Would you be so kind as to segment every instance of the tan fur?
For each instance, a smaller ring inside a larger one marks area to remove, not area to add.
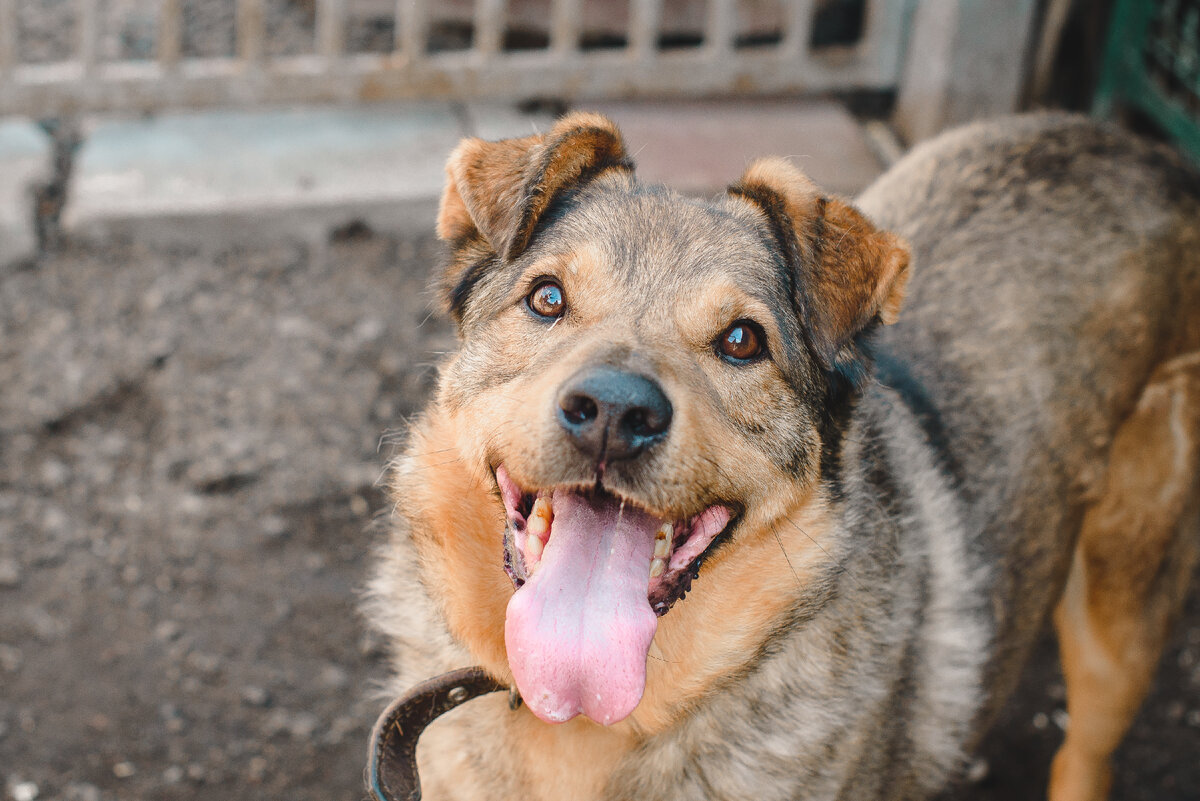
[[[821,500],[805,496],[794,498],[794,509],[769,526],[743,531],[738,540],[736,557],[716,558],[706,566],[704,583],[707,588],[663,619],[651,648],[645,697],[628,721],[604,728],[582,718],[557,726],[547,726],[524,710],[507,717],[506,751],[528,784],[544,800],[594,797],[607,781],[615,765],[644,738],[666,730],[697,701],[735,679],[747,652],[759,647],[765,632],[789,610],[790,592],[809,578],[808,565],[821,559],[825,504]],[[422,433],[410,470],[425,472],[424,482],[434,490],[428,498],[407,496],[428,535],[415,540],[431,590],[442,606],[453,635],[470,647],[473,657],[502,681],[511,682],[503,641],[504,608],[511,590],[496,566],[502,558],[495,533],[503,518],[503,507],[465,467],[461,450],[447,446],[453,435],[436,417]],[[444,737],[450,750],[460,731],[441,732],[437,726],[422,747],[433,751]],[[429,777],[456,775],[434,762],[423,772]],[[489,796],[464,794],[459,786],[452,797],[482,801]]]
[[[505,513],[494,474],[501,463],[522,490],[598,487],[601,471],[564,434],[555,399],[583,365],[651,376],[672,404],[670,433],[634,459],[604,466],[603,489],[665,520],[683,520],[718,502],[737,509],[737,523],[702,564],[696,585],[661,618],[649,653],[645,693],[628,719],[606,728],[582,718],[552,727],[498,696],[482,698],[431,727],[420,752],[428,798],[448,799],[912,799],[933,797],[963,767],[1055,604],[1072,726],[1054,765],[1050,801],[1102,801],[1110,781],[1108,761],[1144,694],[1196,559],[1200,504],[1200,284],[1195,200],[1170,158],[1078,119],[1023,118],[948,136],[912,154],[859,201],[862,210],[823,193],[781,158],[754,162],[724,198],[705,205],[637,185],[616,127],[598,115],[574,114],[543,135],[494,143],[466,139],[450,158],[437,231],[453,248],[441,288],[463,338],[394,473],[391,491],[401,517],[374,603],[398,648],[397,670],[407,684],[470,659],[510,683],[503,628],[514,582],[503,572]],[[741,365],[721,358],[715,345],[732,323],[749,320],[762,329],[768,356]],[[531,313],[524,300],[545,279],[560,284],[566,312],[554,321]],[[873,385],[868,378],[872,343],[905,364]],[[415,668],[405,662],[404,646],[421,653]]]
[[[769,158],[753,162],[736,186],[752,201],[761,197],[764,190],[782,201],[782,214],[764,205],[764,212],[779,214],[781,225],[795,227],[803,248],[811,249],[820,260],[822,267],[810,273],[807,287],[814,332],[818,333],[824,349],[831,355],[847,339],[877,315],[884,324],[894,323],[898,318],[908,277],[909,248],[902,238],[885,231],[879,231],[857,210],[837,198],[824,198],[810,180],[785,159]]]
[[[1067,685],[1070,724],[1065,742],[1054,760],[1049,801],[1104,801],[1111,785],[1110,759],[1147,692],[1197,554],[1194,547],[1177,552],[1178,528],[1197,525],[1197,489],[1200,485],[1200,353],[1168,361],[1156,371],[1132,415],[1117,432],[1112,448],[1103,494],[1086,515],[1066,591],[1054,615]]]
[[[622,164],[627,157],[621,136],[613,123],[599,114],[573,114],[560,120],[548,134],[491,142],[475,139],[465,139],[450,156],[446,168],[448,178],[439,209],[437,232],[441,238],[453,241],[466,237],[477,231],[505,258],[513,258],[523,250],[538,220],[561,190],[604,169]]]
[[[632,718],[642,734],[655,734],[667,729],[703,695],[717,691],[722,683],[735,680],[747,652],[759,647],[763,636],[788,610],[791,590],[809,580],[809,564],[822,558],[819,542],[824,535],[824,502],[808,497],[798,499],[795,511],[768,527],[738,536],[736,557],[718,558],[706,566],[703,591],[695,593],[693,602],[681,605],[661,621],[649,663],[646,694]]]

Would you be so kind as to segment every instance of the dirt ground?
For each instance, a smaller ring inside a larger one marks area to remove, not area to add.
[[[357,617],[356,600],[381,534],[368,523],[383,507],[376,483],[390,448],[429,387],[433,363],[453,344],[447,325],[430,315],[425,288],[437,247],[429,240],[400,242],[359,232],[321,246],[281,244],[211,253],[150,251],[128,244],[102,249],[70,248],[0,278],[0,796],[21,800],[289,798],[297,801],[360,798],[367,731],[382,704],[373,693],[384,673],[382,648]],[[1200,798],[1200,605],[1194,599],[1166,658],[1150,703],[1120,756],[1116,799],[1170,801]],[[1014,801],[1038,798],[1064,721],[1061,684],[1048,643],[976,770],[979,780],[955,798]]]
[[[431,373],[431,360],[450,343],[446,327],[428,317],[424,291],[430,244],[359,238],[320,248],[283,245],[211,255],[150,253],[134,247],[64,252],[0,280],[0,796],[27,797],[32,782],[40,798],[93,799],[360,798],[366,738],[379,706],[371,697],[374,682],[382,678],[381,645],[364,632],[355,605],[377,536],[366,525],[382,505],[376,486],[388,450],[379,441],[418,407]]]

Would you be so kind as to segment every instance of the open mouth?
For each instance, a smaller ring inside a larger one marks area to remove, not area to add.
[[[520,488],[501,465],[495,473],[506,512],[505,566],[517,589],[507,608],[505,637],[510,666],[525,702],[538,717],[549,722],[562,722],[582,713],[602,724],[616,723],[632,712],[644,693],[646,657],[660,617],[688,591],[703,559],[733,517],[730,508],[719,503],[681,520],[662,520],[632,502],[597,487],[561,487],[531,492]]]

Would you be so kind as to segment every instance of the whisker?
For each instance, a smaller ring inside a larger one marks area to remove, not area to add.
[[[778,526],[772,526],[771,531],[779,546],[782,554],[795,580],[797,587],[801,587],[802,583],[784,546],[778,530]]]
[[[832,554],[805,530],[789,517],[784,517],[783,519],[791,525],[813,543],[828,558],[832,561],[834,561]],[[855,576],[843,564],[837,564],[838,570],[846,575],[854,582],[859,589],[865,589]]]

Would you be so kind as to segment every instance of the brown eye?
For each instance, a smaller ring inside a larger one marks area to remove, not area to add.
[[[528,296],[526,302],[531,311],[544,318],[560,318],[565,310],[565,303],[562,290],[558,283],[548,280],[538,284]]]
[[[765,338],[761,328],[755,323],[745,320],[735,322],[723,332],[717,343],[719,353],[729,361],[740,363],[751,361],[761,356],[765,350],[764,344]]]

